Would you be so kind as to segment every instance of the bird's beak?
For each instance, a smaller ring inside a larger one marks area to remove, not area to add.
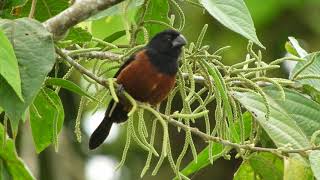
[[[181,34],[179,36],[172,41],[172,46],[175,47],[181,47],[187,44],[187,41],[185,37]]]

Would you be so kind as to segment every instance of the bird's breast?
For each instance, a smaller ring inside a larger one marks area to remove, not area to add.
[[[150,62],[144,50],[136,55],[135,60],[133,61],[126,67],[120,72],[117,78],[117,83],[122,84],[125,90],[135,99],[143,102],[147,102],[153,105],[155,105],[159,103],[166,98],[170,91],[174,87],[176,76],[174,75],[170,75],[163,73],[159,72],[159,70]]]

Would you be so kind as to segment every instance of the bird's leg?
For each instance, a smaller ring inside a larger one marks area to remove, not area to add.
[[[123,94],[125,90],[123,85],[122,84],[118,84],[116,91],[116,94],[121,95]]]

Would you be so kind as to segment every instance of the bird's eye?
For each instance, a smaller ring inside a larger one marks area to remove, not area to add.
[[[169,35],[167,35],[166,38],[167,41],[171,41],[171,36]]]

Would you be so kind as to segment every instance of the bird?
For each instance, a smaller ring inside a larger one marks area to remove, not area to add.
[[[148,42],[146,46],[136,52],[128,58],[115,74],[116,82],[121,87],[136,100],[141,102],[148,103],[153,106],[161,103],[175,86],[176,76],[179,66],[178,60],[181,54],[183,46],[187,44],[187,40],[179,31],[168,29],[158,33]],[[109,104],[105,113],[104,119],[94,131],[90,137],[89,142],[89,149],[91,150],[95,149],[102,144],[109,134],[113,123],[120,123],[124,122],[128,119],[127,115],[131,108],[123,99],[119,98],[119,103],[116,103],[113,99]]]

